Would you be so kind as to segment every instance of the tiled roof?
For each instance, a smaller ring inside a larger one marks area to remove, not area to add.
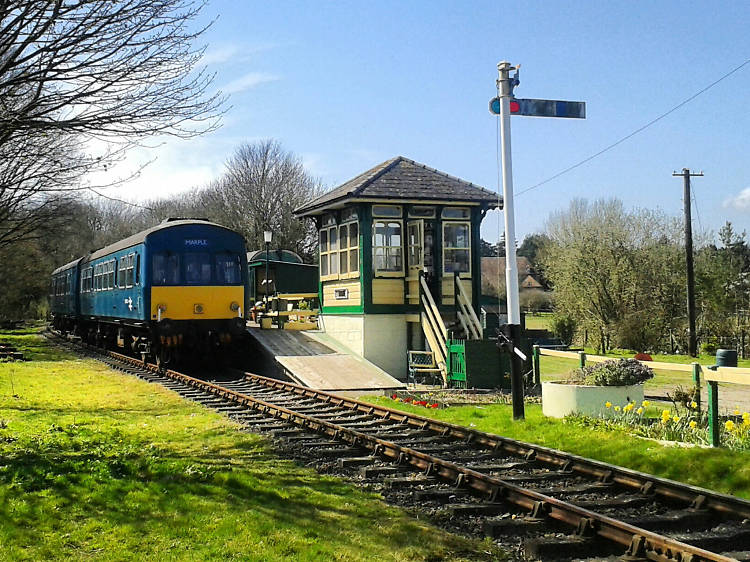
[[[485,204],[489,208],[498,207],[498,195],[494,192],[429,167],[404,157],[399,156],[382,163],[359,175],[295,210],[297,216],[312,214],[334,202],[351,198],[402,199],[473,202]]]

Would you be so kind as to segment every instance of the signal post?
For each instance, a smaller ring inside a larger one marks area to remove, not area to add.
[[[513,67],[507,60],[497,64],[498,72],[497,87],[499,95],[490,101],[490,113],[500,116],[500,128],[506,260],[506,282],[508,322],[498,340],[498,345],[511,354],[511,375],[513,414],[514,419],[521,419],[525,418],[523,395],[523,377],[521,361],[527,359],[519,349],[521,338],[521,324],[515,240],[515,224],[514,220],[510,114],[530,116],[570,118],[585,118],[585,103],[554,100],[518,99],[514,97],[514,87],[520,84],[519,75],[519,65]],[[514,76],[510,75],[511,71],[515,71]]]

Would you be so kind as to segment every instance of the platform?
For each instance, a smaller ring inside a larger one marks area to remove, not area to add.
[[[256,344],[257,351],[268,359],[272,358],[277,373],[258,373],[286,378],[297,384],[320,390],[358,392],[405,388],[405,384],[370,362],[338,346],[334,347],[326,344],[324,335],[316,332],[288,331],[275,329],[265,330],[255,327],[249,327],[248,332]]]

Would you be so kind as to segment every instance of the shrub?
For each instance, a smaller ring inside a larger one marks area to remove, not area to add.
[[[550,325],[550,329],[555,336],[559,338],[568,345],[572,343],[577,328],[577,324],[575,319],[568,315],[555,313],[555,314],[552,318]]]
[[[580,384],[596,386],[625,386],[639,384],[654,377],[654,373],[650,368],[633,359],[620,359],[618,360],[610,360],[594,365],[590,365],[574,370],[569,377],[571,381]]]

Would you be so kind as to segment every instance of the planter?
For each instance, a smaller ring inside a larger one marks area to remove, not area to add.
[[[543,415],[550,417],[561,418],[572,413],[580,413],[593,416],[601,415],[605,416],[614,414],[614,408],[606,408],[605,403],[609,401],[613,405],[624,406],[631,402],[642,403],[644,396],[643,384],[624,386],[589,386],[569,384],[558,381],[542,382],[542,397]]]

